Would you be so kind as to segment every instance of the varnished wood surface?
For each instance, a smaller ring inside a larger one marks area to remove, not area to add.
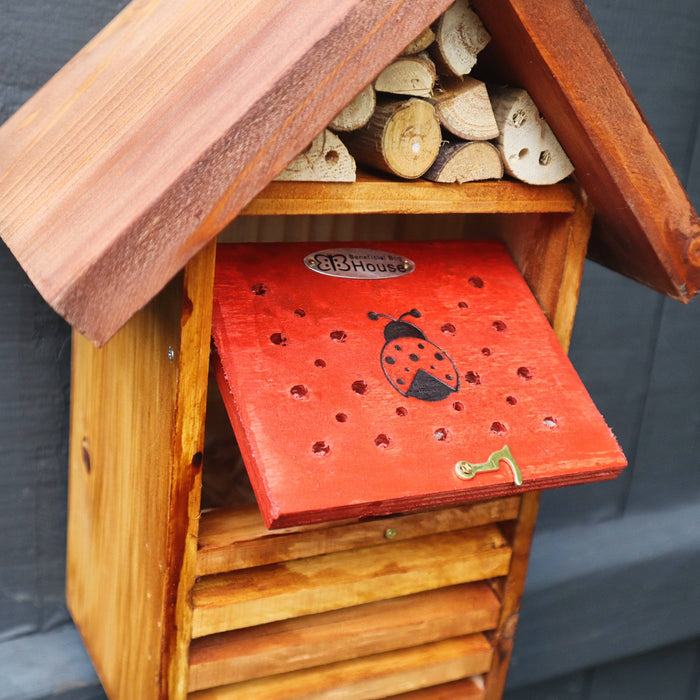
[[[345,700],[369,700],[473,676],[482,673],[487,669],[491,655],[491,646],[483,635],[470,635],[416,647],[333,664],[327,666],[195,692],[189,695],[189,700],[237,700],[242,697],[248,700],[286,700],[303,697],[307,700],[319,700],[336,697]]]
[[[576,175],[594,204],[600,228],[593,239],[592,254],[604,263],[668,295],[686,301],[693,297],[700,287],[700,221],[667,158],[636,103],[622,75],[589,14],[582,0],[559,0],[543,3],[538,0],[474,0],[472,5],[494,36],[487,50],[512,84],[520,84],[528,90],[576,166]]]
[[[192,636],[197,637],[298,616],[322,612],[456,584],[506,575],[510,558],[510,548],[495,524],[475,528],[341,552],[201,578],[193,588],[192,597],[194,612]]]
[[[209,346],[201,341],[210,322],[214,247],[209,248],[144,311],[136,316],[105,348],[97,349],[81,335],[74,334],[68,536],[67,595],[69,607],[107,692],[113,697],[146,700],[177,700],[185,695],[191,609],[187,598],[193,582],[199,505],[203,433],[202,416]]]
[[[319,666],[491,629],[495,627],[498,620],[500,604],[487,582],[479,582],[440,589],[348,608],[220,634],[193,640],[190,650],[189,690],[203,689],[270,675]]]
[[[166,284],[203,245],[214,236],[392,59],[449,4],[449,0],[430,0],[417,4],[403,0],[343,0],[318,4],[313,0],[247,0],[243,1],[135,0],[0,129],[0,233],[47,301],[90,339],[103,343]]]
[[[207,575],[374,545],[386,541],[388,535],[395,542],[435,533],[444,532],[517,518],[519,500],[516,496],[485,502],[387,518],[345,522],[327,522],[314,525],[271,531],[266,529],[257,504],[229,509],[222,508],[203,513],[200,521],[197,562],[197,576]]]

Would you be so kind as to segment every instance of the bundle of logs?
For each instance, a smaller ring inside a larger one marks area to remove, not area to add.
[[[573,173],[573,166],[528,93],[522,89],[488,85],[468,75],[476,63],[478,54],[489,42],[490,36],[467,0],[457,0],[435,23],[418,37],[318,135],[305,151],[298,155],[279,176],[278,180],[355,181],[356,163],[406,179],[425,178],[434,182],[455,183],[502,178],[505,171],[512,177],[530,184],[553,184]]]

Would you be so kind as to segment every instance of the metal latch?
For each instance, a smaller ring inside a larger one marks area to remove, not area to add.
[[[518,486],[522,485],[523,481],[521,472],[517,463],[510,450],[509,446],[505,445],[503,448],[493,453],[486,462],[474,464],[467,461],[459,461],[455,466],[455,470],[458,477],[462,479],[471,479],[481,472],[497,471],[500,467],[500,462],[505,461],[511,469],[513,476],[514,484]]]

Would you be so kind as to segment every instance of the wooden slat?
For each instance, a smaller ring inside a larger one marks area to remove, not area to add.
[[[377,602],[337,611],[302,617],[193,640],[190,650],[190,666],[189,687],[191,691],[258,678],[423,644],[494,628],[498,619],[500,604],[487,583],[477,582]]]
[[[328,611],[451,585],[504,575],[508,569],[511,551],[496,525],[488,525],[475,528],[293,561],[202,578],[193,589],[193,638],[298,616]]]
[[[257,505],[253,504],[237,508],[213,510],[202,514],[199,531],[197,569],[198,576],[220,573],[256,566],[379,544],[386,542],[387,528],[394,530],[390,535],[395,542],[433,533],[444,532],[516,518],[519,506],[518,496],[485,502],[388,518],[363,521],[344,521],[270,531],[265,526]]]
[[[193,254],[220,231],[377,73],[450,4],[450,0],[342,0],[320,4],[314,0],[135,0],[0,129],[0,232],[45,299],[91,339],[102,343],[165,285]]]
[[[147,309],[137,315],[107,346],[98,350],[80,335],[74,333],[67,568],[67,602],[109,697],[177,700],[185,696],[191,610],[187,598],[194,580],[197,516],[199,509],[203,431],[201,418],[206,390],[214,250],[213,245],[189,264],[186,269]]]
[[[484,696],[484,682],[482,677],[478,676],[476,677],[447,683],[432,687],[392,696],[392,700],[483,700]]]
[[[473,0],[472,5],[493,35],[488,52],[504,69],[505,79],[527,88],[576,166],[576,175],[593,202],[601,228],[593,240],[592,252],[598,260],[668,295],[687,302],[700,288],[700,221],[671,166],[640,111],[622,75],[593,22],[583,0]]]
[[[437,184],[425,181],[390,181],[364,173],[358,173],[357,183],[271,182],[242,210],[241,215],[285,215],[324,214],[387,213],[412,214],[558,212],[572,212],[575,201],[575,187],[571,182],[534,189],[522,183],[508,181],[471,183],[463,185]]]
[[[381,698],[483,673],[488,667],[492,654],[490,645],[483,635],[470,635],[403,650],[385,653],[301,671],[190,693],[189,700],[200,700],[289,700],[302,697],[306,700],[327,700],[332,697],[347,700],[367,700]]]

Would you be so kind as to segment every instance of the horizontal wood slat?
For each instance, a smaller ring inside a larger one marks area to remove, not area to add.
[[[314,557],[202,578],[193,589],[193,638],[289,618],[332,610],[461,583],[480,580],[507,574],[511,551],[496,524],[376,546]]]
[[[485,691],[484,688],[484,679],[480,676],[447,683],[393,696],[391,700],[483,700]]]
[[[332,697],[346,700],[367,700],[386,697],[484,673],[488,668],[492,654],[490,645],[483,635],[477,634],[410,648],[314,668],[191,693],[188,700],[289,700],[302,697],[306,700],[327,700]]]
[[[391,528],[394,542],[429,534],[444,532],[517,518],[520,499],[516,496],[491,501],[395,517],[360,521],[329,522],[321,524],[271,531],[266,528],[257,505],[253,504],[237,508],[212,510],[201,515],[198,543],[197,574],[201,576],[363,547],[385,543],[387,530]]]
[[[241,215],[277,215],[379,213],[422,214],[468,213],[569,213],[573,211],[576,201],[576,187],[572,182],[534,188],[519,182],[507,181],[458,184],[437,184],[426,181],[393,181],[362,173],[354,183],[271,182],[242,210]]]
[[[486,582],[476,582],[377,602],[346,609],[288,620],[193,640],[190,650],[189,690],[197,690],[322,665],[493,629],[498,621],[500,603]]]

